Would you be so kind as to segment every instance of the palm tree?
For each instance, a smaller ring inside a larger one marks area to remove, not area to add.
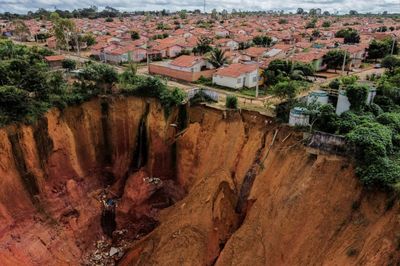
[[[225,51],[220,50],[222,49],[216,48],[212,50],[211,55],[209,59],[209,62],[216,68],[218,68],[224,65],[227,61],[227,59],[225,55]]]

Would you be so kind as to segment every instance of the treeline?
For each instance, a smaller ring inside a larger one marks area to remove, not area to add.
[[[48,19],[51,13],[55,12],[59,14],[61,18],[87,18],[91,19],[102,18],[108,18],[136,16],[150,15],[159,16],[171,16],[180,15],[182,19],[182,13],[200,14],[203,12],[199,9],[189,10],[182,10],[174,12],[165,9],[161,10],[147,11],[121,11],[110,6],[106,6],[103,10],[99,10],[97,6],[93,5],[85,8],[71,10],[64,10],[58,9],[50,11],[40,7],[37,11],[30,11],[25,14],[20,14],[8,12],[0,13],[0,18],[9,20],[18,19]],[[276,16],[291,15],[295,14],[299,15],[316,17],[319,16],[348,16],[371,17],[378,17],[399,18],[400,14],[396,13],[389,13],[385,10],[382,14],[378,13],[360,13],[354,10],[350,10],[349,14],[337,14],[339,13],[332,14],[327,11],[322,12],[319,8],[311,8],[308,12],[301,8],[298,8],[297,11],[291,12],[286,12],[283,10],[240,10],[232,9],[230,13],[225,9],[221,12],[217,12],[215,8],[211,12],[211,16],[214,17],[218,15],[224,17],[228,15],[243,17],[248,16],[254,16],[271,15]]]
[[[102,18],[111,18],[136,16],[151,15],[160,16],[164,16],[175,15],[181,12],[171,12],[165,9],[157,11],[121,11],[110,6],[106,6],[103,10],[99,10],[98,7],[93,5],[89,7],[80,9],[68,10],[64,10],[58,9],[50,11],[40,7],[37,11],[30,11],[25,14],[19,14],[8,12],[0,13],[0,18],[9,20],[20,19],[49,19],[53,12],[57,13],[62,18],[87,18],[91,19]],[[198,9],[193,11],[186,11],[189,13],[199,14],[202,12]]]

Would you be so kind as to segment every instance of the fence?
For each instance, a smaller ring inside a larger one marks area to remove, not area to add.
[[[344,136],[336,135],[318,131],[316,131],[310,136],[309,141],[307,145],[308,146],[312,148],[319,149],[328,152],[338,154],[343,154],[347,152],[348,150],[348,146],[346,140]]]

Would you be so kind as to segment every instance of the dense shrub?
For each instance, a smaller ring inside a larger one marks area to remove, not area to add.
[[[318,110],[317,116],[315,121],[314,126],[318,130],[330,133],[334,133],[338,130],[337,129],[338,118],[335,112],[335,108],[330,104],[326,104],[319,107]]]
[[[380,124],[385,125],[389,127],[393,130],[397,132],[400,132],[400,113],[383,113],[377,117],[377,120]]]
[[[32,107],[32,103],[27,91],[19,89],[14,86],[0,86],[0,126],[14,121],[22,121],[29,113]]]
[[[363,85],[362,85],[355,84],[348,86],[346,90],[346,95],[351,105],[351,109],[359,111],[360,110],[366,105],[366,101],[368,96],[369,89],[368,87]]]
[[[355,127],[355,128],[346,135],[347,140],[356,147],[357,151],[357,156],[360,161],[365,162],[372,162],[370,161],[385,157],[391,152],[393,148],[392,139],[392,131],[387,127],[375,122],[370,122],[368,123],[364,123]]]
[[[357,168],[357,175],[360,176],[360,181],[366,186],[370,188],[392,189],[395,184],[399,182],[400,178],[400,165],[386,157],[379,157],[362,167]]]
[[[238,101],[236,96],[232,95],[227,95],[226,100],[226,107],[232,109],[237,109],[238,107]]]

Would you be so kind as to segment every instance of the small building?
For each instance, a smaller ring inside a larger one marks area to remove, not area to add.
[[[336,114],[339,115],[349,110],[350,110],[351,105],[346,94],[346,90],[342,89],[338,91],[338,99],[336,109]],[[368,93],[366,101],[367,106],[368,105],[372,103],[376,94],[376,88],[374,87],[370,87]]]
[[[289,117],[289,125],[292,126],[308,126],[309,124],[309,120],[310,118],[308,114],[306,113],[307,109],[299,107],[293,107],[295,108],[291,109]]]
[[[329,96],[327,92],[321,90],[317,90],[310,93],[307,98],[307,104],[314,103],[314,102],[322,105],[328,103]]]
[[[340,115],[345,112],[349,110],[350,110],[350,105],[351,105],[346,94],[346,91],[344,90],[339,90],[338,95],[338,99],[336,109],[336,114],[339,115]]]
[[[202,76],[206,78],[211,78],[215,70],[208,64],[206,60],[199,56],[183,55],[172,61],[168,61],[154,62],[149,65],[149,73],[159,75],[170,77],[174,79],[186,81],[191,82],[196,81]]]
[[[258,65],[256,63],[248,64],[237,63],[224,67],[222,67],[215,72],[213,76],[213,84],[215,84],[226,87],[236,89],[242,89],[243,87],[252,88],[256,86],[259,80],[259,76],[257,74]]]
[[[45,61],[49,64],[50,68],[56,69],[58,68],[62,68],[62,61],[66,59],[65,58],[63,55],[54,55],[52,56],[47,56],[45,57]]]

